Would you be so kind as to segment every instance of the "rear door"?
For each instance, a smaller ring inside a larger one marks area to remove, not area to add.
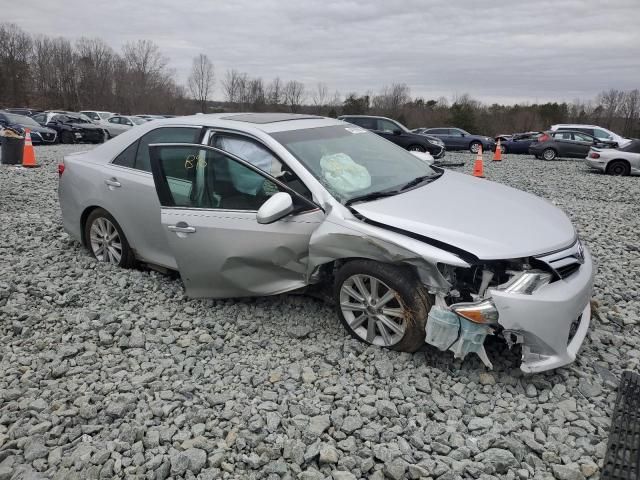
[[[594,144],[594,138],[588,135],[576,132],[573,133],[574,147],[574,156],[578,158],[585,158],[587,155],[590,149]]]
[[[149,152],[149,144],[162,142],[169,143],[198,142],[202,136],[202,128],[195,126],[173,126],[158,128],[150,131],[131,144],[110,163],[105,166],[102,187],[106,191],[103,196],[106,200],[105,208],[114,216],[123,229],[126,236],[139,258],[147,262],[171,268],[176,268],[175,260],[168,246],[166,236],[160,222],[160,208],[151,171]]]
[[[211,297],[218,298],[275,294],[305,286],[310,236],[324,219],[324,213],[314,204],[292,190],[285,182],[296,181],[290,178],[279,180],[262,170],[281,170],[280,167],[255,166],[218,148],[199,145],[161,145],[151,146],[151,162],[158,197],[161,204],[161,222],[165,237],[175,258],[188,295],[194,297]],[[256,217],[258,209],[277,191],[284,191],[293,196],[295,209],[293,213],[271,224],[259,224]]]
[[[450,143],[454,149],[466,149],[468,141],[468,139],[465,139],[463,132],[458,129],[452,128],[448,130],[448,138]]]
[[[573,156],[576,149],[574,143],[573,136],[572,132],[568,131],[557,131],[551,134],[551,135],[554,140],[553,145],[556,148],[558,156],[563,157],[569,157]]]

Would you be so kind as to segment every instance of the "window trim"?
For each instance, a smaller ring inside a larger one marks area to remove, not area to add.
[[[176,206],[170,191],[166,174],[161,168],[159,160],[156,156],[157,148],[164,147],[188,147],[208,149],[228,157],[246,167],[275,184],[295,198],[300,200],[310,208],[298,209],[294,209],[293,214],[306,213],[315,210],[324,210],[314,202],[295,191],[274,177],[241,158],[227,151],[206,144],[172,143],[149,144],[152,173],[154,173],[154,166],[160,169],[156,174],[164,180],[156,186],[161,208],[165,208],[185,210],[226,211],[257,212],[257,210],[246,210],[215,208],[190,207]]]
[[[140,142],[143,137],[152,132],[160,129],[169,128],[183,128],[198,129],[200,130],[199,141],[203,143],[207,128],[201,125],[162,125],[147,131],[135,139],[134,141],[127,145],[114,156],[107,164],[119,168],[123,168],[150,175],[152,175],[153,172],[133,167],[129,167],[117,164],[114,163],[115,159],[119,157],[125,150],[137,142],[135,156],[136,159]],[[134,165],[136,163],[134,159]]]

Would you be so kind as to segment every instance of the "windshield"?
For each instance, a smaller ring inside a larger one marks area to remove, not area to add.
[[[356,126],[332,126],[326,127],[278,132],[271,135],[305,166],[337,200],[345,203],[352,199],[373,193],[397,190],[419,177],[435,177],[440,174],[409,152],[375,134]]]
[[[10,124],[19,124],[29,126],[34,126],[39,127],[40,125],[31,118],[26,116],[14,114],[6,113],[4,114],[8,119]]]
[[[138,125],[146,123],[146,120],[140,118],[132,117],[130,119],[134,124]]]

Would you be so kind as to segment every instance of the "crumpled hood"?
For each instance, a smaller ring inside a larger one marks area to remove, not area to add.
[[[561,210],[537,196],[497,183],[446,170],[441,177],[433,182],[401,194],[369,202],[354,204],[352,208],[372,221],[421,235],[462,249],[484,260],[511,259],[547,253],[570,246],[575,241],[575,231],[569,219]]]
[[[67,123],[65,124],[75,128],[80,128],[88,130],[102,130],[102,127],[99,126],[94,124],[84,123],[75,123],[71,122],[73,123]]]

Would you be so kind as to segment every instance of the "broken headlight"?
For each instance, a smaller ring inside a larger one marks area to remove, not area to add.
[[[509,293],[516,293],[530,295],[536,290],[550,282],[552,278],[552,274],[541,270],[527,270],[516,275],[505,285],[500,289]]]
[[[450,307],[456,314],[472,322],[482,324],[496,324],[499,316],[497,309],[490,299],[487,299],[479,302],[467,303],[461,303],[455,304]]]

